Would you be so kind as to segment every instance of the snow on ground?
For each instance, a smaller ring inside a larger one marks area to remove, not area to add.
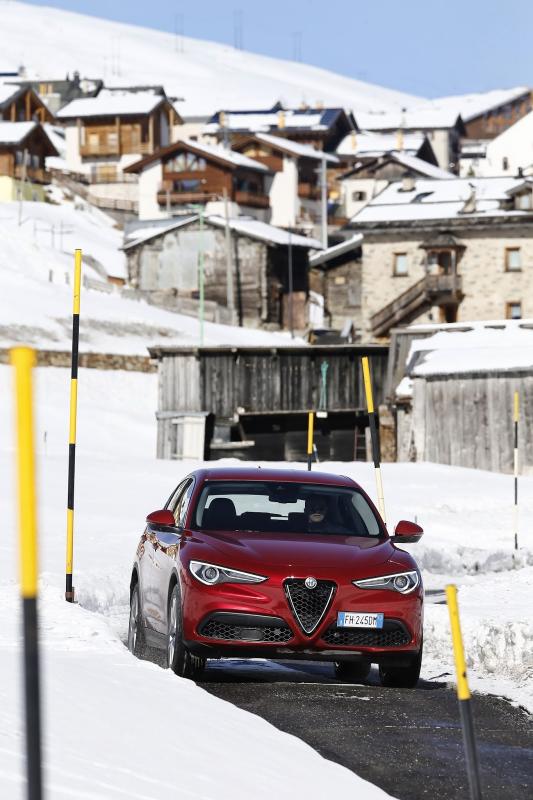
[[[210,115],[221,108],[252,109],[269,108],[279,100],[296,108],[302,102],[368,110],[400,109],[404,106],[420,103],[420,98],[346,77],[312,66],[245,52],[226,45],[184,37],[177,37],[173,34],[51,8],[11,2],[2,4],[2,25],[1,40],[2,62],[16,67],[23,63],[30,75],[48,79],[79,71],[82,77],[103,77],[107,86],[148,85],[163,85],[168,95],[184,99],[176,104],[180,113],[190,115]],[[29,43],[27,25],[28,18],[40,33],[39,40]]]
[[[46,368],[36,370],[38,401],[39,505],[42,634],[44,655],[46,770],[50,798],[167,798],[172,788],[175,797],[248,797],[249,787],[242,774],[254,774],[254,797],[292,797],[298,783],[298,795],[319,798],[341,791],[366,799],[385,796],[341,768],[322,759],[307,746],[155,666],[133,660],[123,646],[127,628],[128,584],[132,559],[146,513],[161,506],[175,485],[196,464],[155,460],[156,375],[80,370],[74,580],[80,605],[73,607],[63,602],[69,370]],[[426,532],[421,544],[409,546],[422,568],[427,594],[423,677],[454,681],[447,609],[438,593],[450,580],[458,583],[460,609],[472,688],[501,694],[533,710],[533,623],[529,612],[533,581],[533,478],[520,478],[521,513],[520,550],[513,558],[512,509],[513,485],[509,476],[430,464],[385,464],[382,471],[390,527],[400,518],[417,519]],[[0,632],[0,795],[20,799],[21,749],[19,602],[17,591],[17,543],[15,534],[10,369],[0,366],[0,502],[5,533],[0,541],[0,604],[3,622]],[[375,495],[371,464],[330,464],[321,467],[351,475]]]
[[[0,253],[0,348],[16,342],[23,342],[42,349],[69,350],[71,345],[73,256],[75,247],[81,247],[85,257],[95,258],[108,275],[124,275],[124,255],[119,249],[123,238],[107,216],[98,210],[85,205],[78,209],[68,202],[61,205],[42,203],[25,203],[22,208],[22,225],[18,224],[18,203],[0,203],[0,235],[2,242]],[[80,347],[81,352],[148,355],[147,347],[156,344],[198,345],[200,341],[199,321],[195,318],[163,310],[144,302],[123,297],[119,288],[109,292],[83,287],[81,297]],[[204,341],[205,345],[265,345],[280,346],[294,343],[288,334],[245,329],[205,322]],[[83,262],[82,274],[112,289],[87,258]]]

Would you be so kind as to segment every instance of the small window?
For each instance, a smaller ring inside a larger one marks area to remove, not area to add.
[[[37,170],[40,166],[40,159],[39,155],[34,154],[33,156],[32,154],[32,167]]]
[[[117,147],[118,145],[118,134],[116,131],[112,131],[107,133],[107,143],[109,147]]]
[[[522,319],[521,302],[508,302],[506,305],[506,319]]]
[[[506,248],[505,253],[505,265],[506,271],[520,271],[522,267],[521,258],[521,252],[520,248]]]
[[[509,167],[509,161],[508,157],[503,157],[502,162],[502,170],[504,171],[508,171]]]
[[[91,133],[90,135],[89,133],[89,144],[91,148],[97,148],[99,145],[99,134],[95,133]]]
[[[394,256],[394,265],[393,272],[394,276],[405,276],[408,274],[407,253],[395,253]]]
[[[15,154],[16,162],[17,165],[21,165],[23,162],[23,151],[17,150]]]
[[[361,202],[366,201],[367,194],[363,191],[353,191],[352,194],[352,201],[355,202]]]

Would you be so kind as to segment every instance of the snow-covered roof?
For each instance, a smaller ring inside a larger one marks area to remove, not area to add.
[[[523,179],[500,177],[496,178],[451,178],[447,180],[423,179],[416,180],[412,191],[405,191],[401,182],[395,182],[389,185],[366,206],[351,219],[350,227],[363,227],[369,223],[386,223],[398,221],[408,221],[458,218],[462,216],[472,218],[514,215],[532,217],[531,213],[514,209],[506,210],[502,208],[502,203],[510,199],[508,192],[524,180]],[[466,214],[463,210],[466,202],[470,198],[475,191],[475,210]]]
[[[461,122],[459,112],[452,107],[440,107],[436,103],[428,102],[423,105],[412,107],[402,110],[370,112],[357,112],[357,121],[360,128],[371,131],[392,131],[400,129],[414,130],[446,129],[455,127],[456,123]]]
[[[497,372],[521,369],[533,370],[533,320],[523,320],[502,320],[468,323],[470,330],[452,329],[439,331],[427,338],[417,339],[412,342],[407,360],[407,369],[410,377],[418,377],[443,374]]]
[[[13,84],[7,83],[0,83],[0,106],[7,102],[17,94],[21,91],[21,86]]]
[[[305,247],[311,249],[322,249],[322,245],[318,240],[292,233],[252,218],[240,217],[229,219],[228,225],[231,230],[261,241],[284,246]],[[128,250],[159,236],[178,229],[198,220],[197,214],[175,220],[169,220],[168,226],[154,227],[138,231],[138,236],[133,232],[131,239],[124,244],[123,249]],[[204,216],[204,222],[220,228],[225,228],[226,224],[225,218],[217,215]]]
[[[498,89],[485,92],[436,98],[432,103],[436,106],[444,110],[448,109],[453,113],[461,115],[463,121],[467,122],[493,109],[496,109],[508,103],[518,99],[524,95],[529,94],[530,90],[525,85],[504,90]]]
[[[180,145],[190,149],[194,152],[200,153],[208,159],[211,157],[235,167],[241,167],[265,173],[271,172],[267,166],[242,154],[219,145],[208,144],[189,139],[180,139],[172,144],[155,152],[151,155],[145,157],[137,161],[125,168],[124,172],[140,172],[147,166],[155,162],[163,160],[180,151]]]
[[[326,249],[321,252],[316,253],[309,257],[310,266],[315,267],[326,263],[348,252],[361,246],[363,241],[363,234],[356,234],[345,241]]]
[[[205,134],[216,133],[223,128],[233,131],[266,132],[282,128],[292,130],[326,131],[333,125],[339,116],[344,114],[343,108],[305,109],[286,109],[281,108],[253,112],[237,111],[217,112],[208,122],[204,128]],[[220,114],[223,114],[223,127],[220,123]]]
[[[397,162],[430,178],[439,179],[455,179],[455,176],[451,173],[425,161],[415,156],[401,151],[390,153]]]
[[[0,144],[16,144],[22,142],[32,130],[36,127],[38,123],[32,122],[12,122],[0,121]]]
[[[329,163],[339,163],[339,159],[334,155],[317,149],[310,145],[306,145],[295,142],[287,138],[264,133],[257,133],[253,135],[256,140],[280,149],[297,157],[302,157],[320,160],[324,159]]]
[[[355,132],[347,135],[339,144],[336,151],[340,155],[358,155],[368,157],[377,156],[398,148],[398,140],[397,133],[378,133],[371,131],[367,131]],[[425,140],[424,134],[420,133],[403,133],[403,151],[409,153],[416,155],[422,146]]]
[[[121,92],[113,91],[107,92],[103,90],[95,97],[77,99],[69,103],[58,111],[56,116],[62,119],[103,116],[126,115],[141,115],[151,113],[165,98],[152,92]]]

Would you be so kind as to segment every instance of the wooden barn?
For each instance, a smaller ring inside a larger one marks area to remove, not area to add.
[[[413,341],[408,355],[407,374],[396,388],[397,446],[399,460],[424,461],[510,473],[513,469],[513,412],[514,392],[518,391],[520,399],[519,444],[521,470],[531,472],[533,465],[533,320],[478,323],[447,326],[431,336]]]
[[[166,459],[190,457],[207,459],[231,456],[249,460],[305,461],[308,411],[316,409],[315,440],[319,460],[366,460],[366,430],[368,422],[361,368],[361,356],[368,355],[371,360],[376,402],[383,400],[388,348],[383,346],[341,346],[153,348],[149,352],[158,363],[157,457]]]

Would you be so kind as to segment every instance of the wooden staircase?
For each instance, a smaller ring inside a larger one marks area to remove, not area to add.
[[[397,325],[409,323],[426,310],[434,306],[442,306],[459,304],[463,297],[461,276],[454,274],[447,274],[443,275],[427,275],[409,288],[391,302],[370,317],[371,333],[377,337],[387,335],[391,328]]]

